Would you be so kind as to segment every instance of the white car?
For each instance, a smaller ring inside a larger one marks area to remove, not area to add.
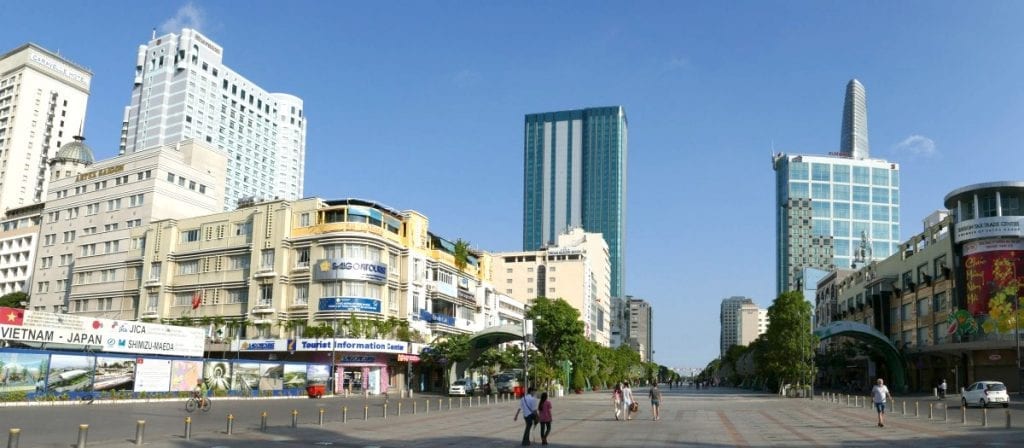
[[[1009,395],[1006,387],[1002,382],[994,381],[978,381],[966,388],[961,401],[964,408],[972,404],[976,404],[981,407],[986,407],[991,404],[1001,404],[1004,408],[1009,406]]]
[[[474,385],[472,381],[467,379],[461,379],[456,381],[450,386],[449,391],[449,395],[458,396],[472,396],[475,391]]]

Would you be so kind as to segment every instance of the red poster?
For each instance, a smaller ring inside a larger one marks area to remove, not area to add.
[[[1024,251],[1014,250],[998,250],[978,251],[979,247],[964,252],[969,254],[964,257],[964,262],[966,278],[966,289],[967,309],[972,315],[989,314],[989,301],[998,293],[1006,288],[1015,288],[1019,285],[1024,283]]]

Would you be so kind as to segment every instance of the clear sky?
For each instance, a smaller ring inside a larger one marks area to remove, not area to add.
[[[360,197],[427,214],[434,232],[493,252],[521,247],[523,116],[528,113],[608,105],[624,105],[630,124],[626,278],[627,293],[651,301],[655,314],[655,361],[672,366],[701,367],[717,355],[721,298],[744,294],[766,308],[774,297],[774,176],[770,161],[771,151],[820,154],[838,150],[844,87],[849,78],[859,78],[867,89],[871,155],[901,163],[903,239],[921,230],[921,218],[942,206],[942,197],[956,187],[989,180],[1021,180],[1024,109],[1024,2],[918,1],[795,2],[415,1],[372,2],[278,1],[32,2],[4,1],[0,52],[30,40],[91,69],[94,75],[85,133],[98,158],[116,156],[123,106],[128,105],[137,46],[148,41],[152,28],[167,32],[193,26],[224,47],[224,63],[267,90],[302,96],[308,120],[306,194],[329,198]]]

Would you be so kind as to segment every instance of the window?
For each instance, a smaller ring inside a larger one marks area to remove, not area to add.
[[[936,293],[933,297],[932,302],[933,312],[941,312],[946,310],[947,300],[946,291]]]
[[[300,216],[299,223],[300,227],[309,227],[310,225],[310,213],[301,213]]]
[[[65,266],[69,265],[73,262],[74,258],[72,254],[64,254],[60,255],[60,266]]]
[[[230,257],[230,269],[235,270],[248,269],[250,264],[250,260],[249,256],[245,255],[236,255]]]
[[[145,248],[146,237],[135,237],[131,239],[131,250],[140,250]]]
[[[300,248],[296,250],[296,267],[308,267],[310,262],[310,248]]]
[[[303,284],[301,285],[296,285],[294,289],[295,294],[294,305],[306,305],[308,302],[308,285]]]
[[[192,229],[186,231],[182,233],[181,242],[186,243],[199,241],[200,235],[200,229]]]
[[[105,232],[109,232],[118,230],[118,224],[116,223],[110,223],[112,224],[108,224],[104,225],[104,230]]]
[[[94,215],[98,213],[100,210],[100,203],[94,203],[92,204],[88,204],[86,208],[87,208],[86,212],[88,217],[89,216]]]
[[[56,235],[54,234],[48,234],[44,236],[44,246],[51,246],[55,244],[56,240]]]
[[[398,291],[394,288],[388,288],[388,310],[397,312],[399,310],[398,301]]]
[[[228,303],[233,304],[246,303],[248,296],[248,288],[243,288],[241,289],[232,289],[228,291]]]
[[[175,174],[171,173],[168,173],[167,176],[167,181],[173,183],[175,179]]]
[[[260,285],[259,306],[264,306],[268,307],[273,305],[273,284],[267,284],[265,285]]]
[[[144,204],[144,194],[138,194],[134,195],[130,195],[130,207],[136,207],[140,206]]]
[[[96,245],[97,244],[89,244],[85,245],[81,245],[81,251],[80,256],[84,257],[89,256],[95,255]]]
[[[142,220],[140,219],[135,219],[133,220],[128,220],[126,224],[128,228],[131,228],[138,227],[142,225]]]
[[[37,293],[45,293],[49,291],[49,282],[38,282],[37,285]]]
[[[917,328],[917,338],[916,343],[918,347],[923,347],[928,345],[928,336],[929,328],[923,327],[925,328]]]
[[[146,306],[148,312],[156,312],[158,308],[159,298],[158,293],[149,293],[147,299],[147,308]]]
[[[108,311],[113,310],[113,298],[102,298],[98,299],[97,298],[98,308],[99,311]]]
[[[41,260],[42,269],[48,269],[52,267],[53,258],[52,256],[48,256],[46,257],[42,257]]]
[[[917,316],[922,317],[926,316],[929,312],[929,301],[926,297],[925,299],[921,299],[917,301]]]
[[[151,265],[151,271],[150,280],[160,280],[161,276],[161,262],[153,262]]]
[[[174,295],[175,299],[174,302],[174,306],[191,306],[191,302],[193,294],[188,292],[179,292]]]
[[[65,291],[66,283],[66,281],[62,279],[59,279],[55,281],[55,291]]]
[[[251,230],[252,222],[245,222],[243,223],[235,223],[235,236],[243,236],[243,235],[247,236],[251,234]]]
[[[191,260],[177,263],[178,265],[178,274],[183,275],[196,274],[198,271],[198,260]]]
[[[111,211],[120,210],[121,208],[122,200],[123,199],[119,198],[118,199],[114,199],[110,200],[107,201],[107,212]]]
[[[75,238],[75,231],[65,231],[63,234],[63,243],[69,243],[74,242]]]
[[[945,322],[934,325],[932,331],[932,343],[936,345],[942,343],[945,337],[948,326]]]
[[[261,264],[260,266],[261,270],[273,270],[274,266],[274,249],[265,249],[261,251]]]

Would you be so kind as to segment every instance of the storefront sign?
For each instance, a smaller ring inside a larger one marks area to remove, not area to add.
[[[1001,237],[1009,237],[1024,238],[1024,217],[1020,216],[998,216],[996,217],[988,217],[962,221],[956,224],[955,229],[955,242],[960,243],[975,239]]]
[[[420,361],[420,356],[413,354],[397,354],[397,362],[410,362],[414,363]]]
[[[406,353],[408,348],[408,342],[382,339],[370,339],[336,338],[332,347],[332,338],[324,339],[301,339],[295,340],[294,351],[305,352],[311,351],[324,352],[342,352],[377,353]],[[232,341],[231,351],[254,352],[282,352],[287,350],[287,339],[259,339],[251,340]]]
[[[351,259],[324,259],[318,261],[314,264],[313,277],[314,281],[348,280],[368,281],[381,284],[386,282],[387,276],[387,266],[382,263],[367,260]]]
[[[991,361],[998,361],[1002,359],[1002,356],[999,354],[992,354],[987,358]]]
[[[88,346],[104,352],[202,357],[205,341],[203,329],[88,317],[70,314],[59,314],[9,308],[0,308],[0,340],[26,342],[66,344]]]
[[[474,294],[468,291],[459,288],[458,293],[458,298],[467,301],[471,302],[475,302],[476,298]]]
[[[319,311],[348,311],[378,313],[381,313],[381,300],[370,298],[344,297],[328,297],[326,298],[321,298],[319,302]]]
[[[259,351],[284,351],[288,341],[282,340],[243,340],[241,341],[234,341],[232,344],[232,350],[239,351],[246,351],[250,352]]]
[[[358,363],[363,364],[370,363],[374,363],[378,360],[375,356],[343,356],[340,360],[341,363]]]
[[[427,322],[433,322],[445,324],[451,326],[455,326],[455,319],[454,317],[441,314],[437,314],[431,313],[425,310],[420,310],[420,318]]]

